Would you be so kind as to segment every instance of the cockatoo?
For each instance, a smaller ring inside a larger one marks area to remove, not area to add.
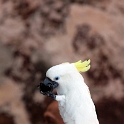
[[[90,60],[87,61],[87,60],[83,62],[80,60],[80,61],[73,63],[65,63],[54,66],[49,69],[48,70],[46,73],[46,78],[39,86],[40,92],[44,95],[51,97],[58,101],[58,103],[60,114],[65,124],[99,124],[96,113],[95,106],[91,98],[91,97],[88,86],[85,84],[84,79],[80,73],[81,72],[85,72],[89,70],[90,68]],[[52,93],[52,92],[56,87],[57,95],[53,94]]]

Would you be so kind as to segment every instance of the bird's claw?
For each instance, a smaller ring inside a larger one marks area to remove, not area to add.
[[[51,93],[51,92],[44,93],[42,92],[43,95],[50,97],[54,99],[56,99],[56,95]]]

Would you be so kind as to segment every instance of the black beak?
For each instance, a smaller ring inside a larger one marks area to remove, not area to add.
[[[50,80],[52,79],[46,78],[45,79],[42,84],[41,82],[40,85],[37,87],[39,88],[41,93],[44,94],[48,93],[52,93],[52,92],[58,85],[58,83],[54,81]]]

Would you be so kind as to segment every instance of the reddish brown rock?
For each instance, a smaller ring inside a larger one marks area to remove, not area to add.
[[[44,114],[45,124],[51,124],[49,123],[58,124],[64,124],[64,123],[59,113],[58,104],[58,102],[57,101],[53,101],[48,107]]]

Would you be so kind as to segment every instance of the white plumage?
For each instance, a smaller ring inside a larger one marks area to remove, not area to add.
[[[62,117],[65,124],[99,124],[96,113],[94,104],[91,98],[91,97],[88,86],[86,85],[82,76],[79,72],[81,67],[77,67],[78,64],[79,66],[79,62],[78,61],[77,65],[73,63],[73,64],[68,63],[57,65],[52,67],[47,71],[46,76],[52,80],[52,81],[56,81],[59,85],[57,88],[57,92],[56,99],[58,101],[59,105],[60,114]],[[88,67],[85,60],[85,65],[83,68],[84,70],[85,71],[86,71],[90,68],[88,64]],[[57,81],[55,77],[59,77],[57,79]],[[90,62],[87,61],[89,65]],[[88,68],[86,70],[84,68]],[[81,64],[81,61],[80,62]]]

